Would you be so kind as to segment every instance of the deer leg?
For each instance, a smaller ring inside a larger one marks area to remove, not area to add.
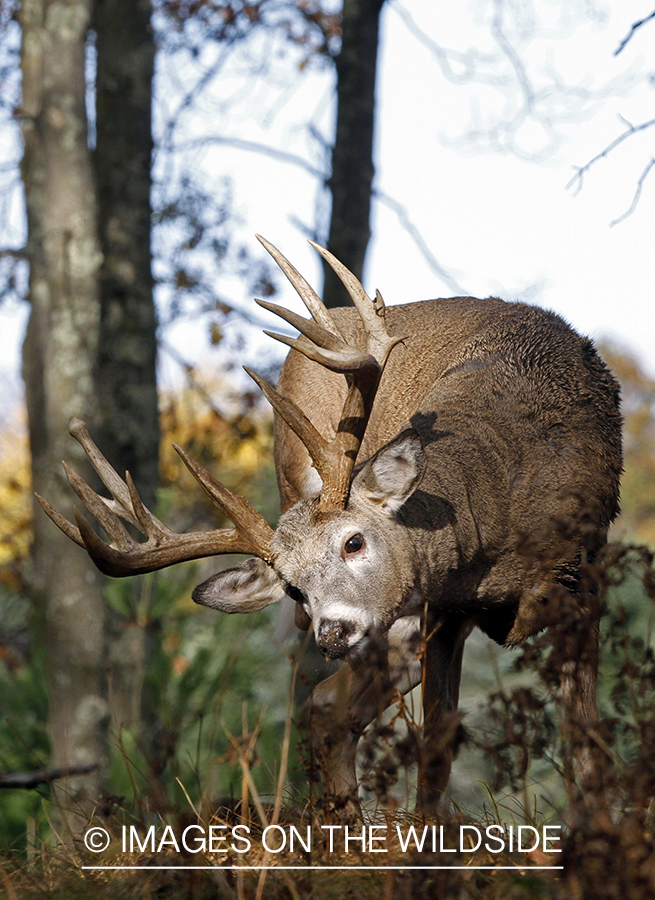
[[[598,719],[596,688],[597,684],[599,646],[599,621],[597,616],[590,615],[589,620],[580,623],[580,630],[575,641],[571,658],[561,666],[560,680],[565,712],[564,727],[580,772],[582,788],[585,794],[602,792],[600,777],[595,760],[595,747],[591,744],[589,729]]]
[[[305,712],[313,764],[323,785],[332,808],[349,816],[355,816],[359,808],[356,762],[357,744],[367,726],[389,706],[397,692],[405,694],[421,682],[420,645],[420,621],[418,616],[401,618],[390,629],[387,645],[374,661],[368,659],[346,664],[337,672],[318,685],[307,702]]]
[[[463,651],[465,642],[473,627],[471,621],[457,617],[451,617],[440,620],[429,634],[425,645],[423,702],[424,714],[424,732],[419,771],[417,809],[424,815],[435,814],[447,785],[456,748],[456,742],[460,719],[457,712]]]

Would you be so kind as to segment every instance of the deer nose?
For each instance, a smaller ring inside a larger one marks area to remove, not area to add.
[[[346,621],[332,620],[322,620],[319,626],[317,641],[320,650],[326,658],[334,660],[343,656],[349,647],[349,639],[355,630],[354,624]]]

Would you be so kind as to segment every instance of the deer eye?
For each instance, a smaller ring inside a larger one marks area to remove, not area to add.
[[[344,547],[345,553],[351,555],[359,552],[363,549],[365,541],[361,533],[357,533],[353,535],[345,542]]]

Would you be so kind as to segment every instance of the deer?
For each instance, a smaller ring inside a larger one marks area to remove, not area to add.
[[[326,249],[310,242],[343,282],[355,306],[328,310],[308,283],[273,244],[257,236],[310,311],[308,319],[266,300],[255,301],[299,332],[298,337],[265,332],[290,348],[276,388],[246,368],[275,410],[275,461],[282,513],[275,531],[246,499],[234,494],[176,445],[178,454],[207,495],[235,527],[183,534],[173,532],[145,507],[128,472],[122,480],[103,456],[79,418],[69,425],[112,497],[100,496],[64,463],[71,487],[110,539],[103,540],[76,507],[75,526],[39,496],[43,509],[63,532],[87,552],[101,572],[117,578],[153,571],[184,561],[222,554],[248,554],[248,559],[209,578],[193,590],[194,602],[228,613],[252,613],[280,600],[294,608],[296,626],[312,634],[321,653],[342,666],[315,688],[306,706],[310,743],[331,808],[352,813],[358,809],[357,746],[363,731],[396,699],[422,684],[423,734],[419,753],[418,806],[425,814],[436,812],[447,786],[455,751],[462,655],[466,639],[476,626],[502,646],[513,647],[560,621],[567,609],[580,624],[575,651],[561,665],[561,688],[571,722],[581,727],[597,720],[598,606],[583,585],[584,574],[606,544],[608,527],[617,514],[622,460],[619,386],[589,339],[580,336],[555,313],[519,302],[461,297],[385,306],[379,291],[372,300],[354,275]],[[590,771],[588,748],[577,746],[580,769]],[[123,520],[146,538],[135,540]]]

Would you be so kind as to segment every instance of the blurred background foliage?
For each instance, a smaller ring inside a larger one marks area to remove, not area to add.
[[[631,541],[655,547],[655,380],[645,373],[633,355],[613,346],[604,346],[602,352],[622,386],[622,408],[624,419],[624,444],[625,466],[621,487],[622,505],[622,514],[614,528],[614,533],[622,536]]]
[[[0,583],[7,588],[17,588],[20,582],[20,566],[27,556],[30,544],[30,518],[31,514],[29,454],[24,418],[16,411],[7,421],[0,433]]]

